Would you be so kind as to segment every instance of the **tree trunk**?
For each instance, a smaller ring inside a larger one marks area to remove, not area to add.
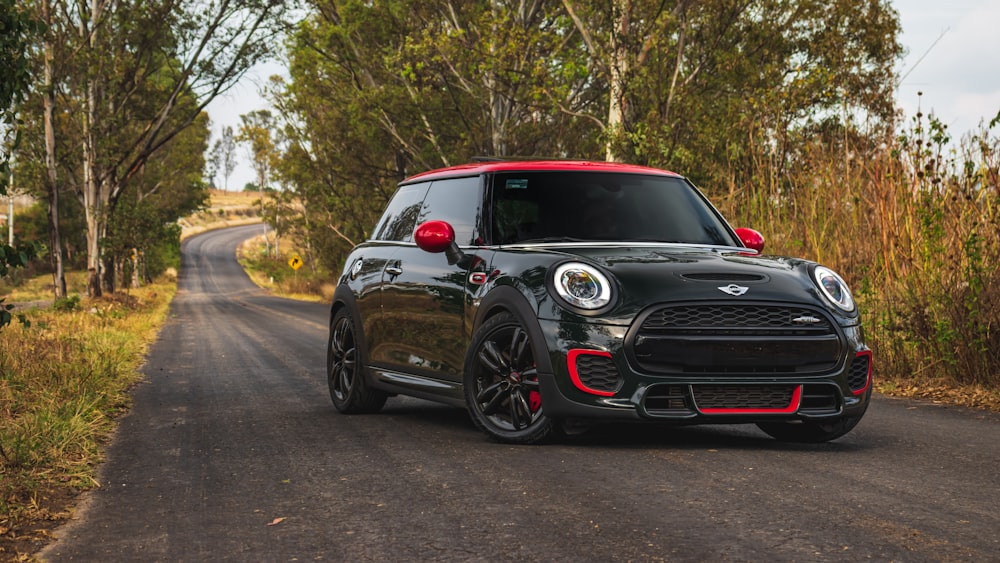
[[[96,176],[96,157],[95,153],[97,146],[94,130],[97,107],[97,89],[94,78],[88,75],[85,80],[85,109],[83,117],[82,153],[83,159],[83,201],[87,230],[87,262],[88,276],[87,289],[89,297],[100,297],[102,293],[102,264],[100,246],[100,241],[104,233],[106,223],[105,210],[102,203],[100,182]],[[81,18],[79,29],[80,38],[89,46],[88,53],[93,55],[96,48],[96,39],[97,31],[88,29],[88,18]],[[100,21],[101,4],[96,0],[92,1],[89,21],[96,22]]]
[[[58,176],[55,151],[54,113],[55,107],[55,93],[53,81],[53,69],[54,49],[50,35],[46,35],[43,48],[44,52],[44,120],[47,180],[48,216],[50,259],[53,270],[54,299],[66,298],[66,285],[58,215],[59,211]],[[50,0],[42,0],[42,18],[47,26],[51,26]]]
[[[622,5],[617,5],[613,8],[614,16],[613,28],[610,37],[608,69],[609,67],[609,101],[607,121],[608,140],[606,146],[606,160],[612,162],[616,160],[614,145],[622,131],[625,111],[624,92],[624,83],[628,69],[628,52],[626,39],[630,31],[630,16],[631,4],[626,2]]]

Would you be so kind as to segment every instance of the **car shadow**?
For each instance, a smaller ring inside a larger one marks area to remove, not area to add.
[[[655,422],[605,422],[593,424],[584,428],[575,428],[572,434],[557,438],[548,445],[633,449],[663,448],[701,450],[708,448],[735,450],[846,452],[867,450],[875,446],[852,438],[851,433],[838,440],[817,444],[781,442],[768,436],[751,424],[683,425]],[[466,409],[405,397],[390,399],[379,416],[389,416],[415,424],[432,425],[444,429],[479,434],[487,444],[491,441],[475,427]]]

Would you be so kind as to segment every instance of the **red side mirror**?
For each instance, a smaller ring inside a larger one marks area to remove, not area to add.
[[[453,227],[448,223],[444,221],[433,220],[425,222],[418,226],[414,234],[415,241],[418,247],[425,251],[432,253],[438,253],[443,252],[449,248],[455,241],[455,233]]]
[[[765,245],[764,237],[756,230],[748,228],[738,228],[734,230],[744,246],[762,253]]]

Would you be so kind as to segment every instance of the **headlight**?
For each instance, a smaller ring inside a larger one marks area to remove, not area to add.
[[[823,295],[834,305],[838,308],[846,312],[852,312],[855,308],[855,304],[853,298],[847,285],[841,277],[833,271],[821,266],[817,266],[813,273],[814,278]]]
[[[576,307],[589,310],[599,309],[609,304],[612,296],[611,284],[605,276],[595,268],[582,263],[566,263],[557,267],[554,273],[553,281],[557,294],[568,303]]]

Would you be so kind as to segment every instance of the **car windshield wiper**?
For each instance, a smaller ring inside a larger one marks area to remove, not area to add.
[[[550,237],[545,237],[522,240],[518,241],[512,244],[548,243],[565,242],[594,242],[593,240],[570,237],[558,236],[552,236]]]

